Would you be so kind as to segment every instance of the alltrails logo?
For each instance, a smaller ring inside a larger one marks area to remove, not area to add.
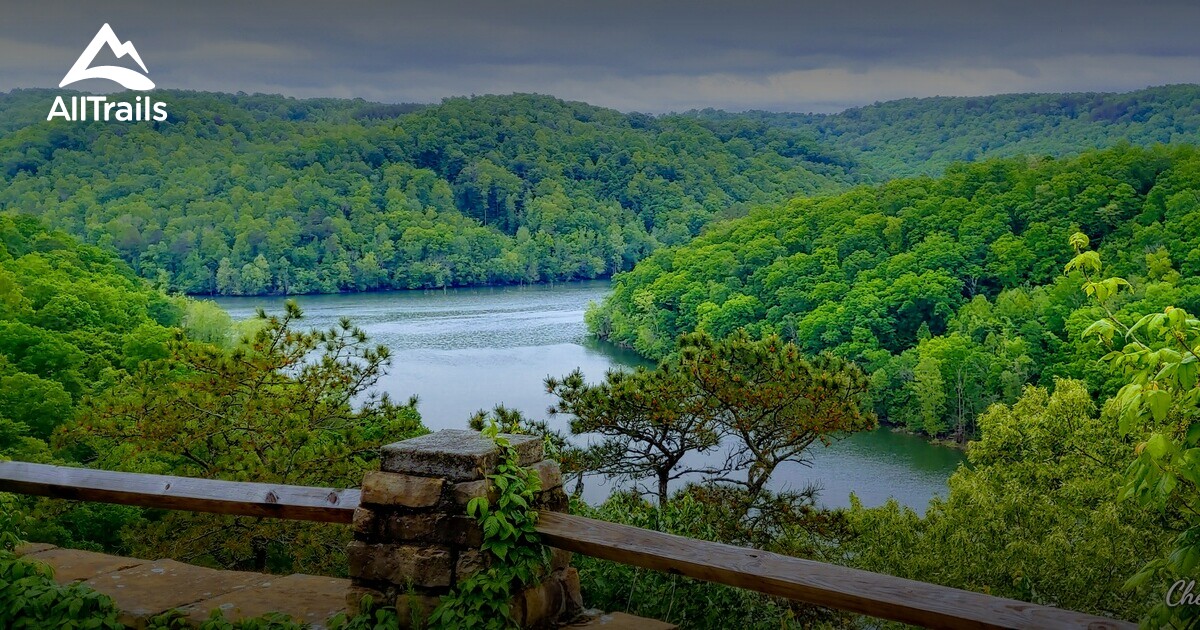
[[[86,79],[105,79],[115,82],[129,90],[146,91],[153,89],[156,85],[146,75],[129,68],[105,65],[92,67],[91,65],[104,46],[108,47],[117,58],[131,57],[144,73],[148,73],[146,66],[132,42],[121,42],[107,22],[101,28],[59,84],[60,88]],[[137,96],[134,102],[109,102],[107,96],[84,96],[70,97],[70,107],[60,95],[55,100],[46,121],[59,117],[71,121],[105,121],[114,120],[124,122],[155,121],[159,122],[167,120],[168,116],[165,103],[153,101],[150,96]]]

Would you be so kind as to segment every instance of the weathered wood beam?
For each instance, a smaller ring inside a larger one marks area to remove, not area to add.
[[[170,476],[118,472],[9,461],[0,463],[0,491],[67,499],[133,505],[144,507],[321,522],[350,523],[360,499],[359,489],[336,489],[261,483],[238,482]]]
[[[569,551],[626,564],[737,587],[823,606],[933,628],[1094,629],[1134,629],[1136,624],[1076,612],[808,560],[758,550],[698,540],[571,515],[548,513],[540,514],[537,529],[546,544]]]

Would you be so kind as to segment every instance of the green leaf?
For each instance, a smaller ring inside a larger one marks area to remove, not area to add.
[[[1146,442],[1145,451],[1153,458],[1160,459],[1170,451],[1174,450],[1173,445],[1167,437],[1160,433],[1153,433]]]
[[[467,514],[472,517],[476,517],[483,510],[487,508],[487,501],[486,497],[475,497],[470,500],[467,505]]]
[[[1087,272],[1099,272],[1101,268],[1101,261],[1098,253],[1094,251],[1083,251],[1066,264],[1064,268],[1065,273],[1075,270],[1079,270]]]
[[[1141,396],[1140,391],[1131,394],[1127,396],[1127,400],[1122,404],[1118,422],[1119,431],[1123,434],[1130,434],[1141,418]]]
[[[1071,234],[1068,240],[1069,245],[1076,251],[1081,251],[1089,246],[1089,238],[1083,232],[1076,232]]]
[[[1200,363],[1195,362],[1193,357],[1190,355],[1176,366],[1175,375],[1180,388],[1184,390],[1190,390],[1196,387],[1198,371],[1200,371]]]
[[[1127,338],[1132,338],[1139,329],[1143,328],[1152,329],[1163,316],[1160,314],[1154,314],[1152,313],[1141,318],[1129,329],[1126,335]]]
[[[1081,337],[1087,337],[1093,335],[1108,339],[1112,338],[1115,332],[1115,328],[1111,322],[1104,319],[1096,321],[1089,326],[1081,333]]]
[[[1160,389],[1148,389],[1143,392],[1143,399],[1146,406],[1150,411],[1155,421],[1160,422],[1165,420],[1170,409],[1172,400],[1171,394],[1168,391]]]

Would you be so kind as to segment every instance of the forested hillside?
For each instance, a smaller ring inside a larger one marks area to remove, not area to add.
[[[145,124],[43,122],[54,92],[25,90],[0,96],[0,208],[36,215],[89,242],[114,251],[138,273],[167,289],[195,294],[305,293],[594,279],[627,269],[659,247],[677,245],[694,238],[709,221],[742,216],[755,207],[908,174],[940,172],[953,161],[1017,154],[1062,155],[1126,140],[1137,145],[1194,139],[1200,126],[1200,86],[1176,86],[1123,94],[1016,95],[895,101],[830,115],[704,112],[661,116],[632,114],[535,95],[453,98],[434,106],[373,104],[362,101],[170,92],[156,92],[172,113],[167,123]]]
[[[306,330],[296,303],[237,325],[215,305],[168,293],[297,293],[563,280],[615,274],[612,295],[585,316],[592,332],[663,362],[589,383],[580,370],[542,383],[572,432],[605,437],[586,448],[502,405],[472,420],[498,419],[510,431],[543,432],[569,474],[592,473],[623,481],[657,477],[656,504],[631,491],[576,512],[683,534],[1165,626],[1170,615],[1190,617],[1194,607],[1163,608],[1162,586],[1195,572],[1200,439],[1196,424],[1200,292],[1200,148],[1196,147],[1198,87],[1171,87],[1124,95],[1014,96],[903,101],[826,116],[701,113],[653,117],[528,95],[451,99],[433,106],[167,92],[172,118],[156,125],[21,123],[41,113],[49,92],[22,91],[0,98],[0,457],[118,470],[349,488],[375,467],[380,444],[424,433],[415,398],[397,402],[378,387],[393,357],[347,319],[326,330]],[[144,557],[177,557],[224,568],[334,574],[344,571],[347,527],[48,500],[0,495],[0,544],[25,527],[31,539]],[[969,459],[922,516],[895,503],[830,511],[819,508],[815,490],[776,490],[771,475],[839,436],[875,427],[876,418],[933,436],[973,439]],[[851,620],[806,606],[584,558],[581,577],[589,602],[702,627],[805,627]],[[731,446],[710,470],[691,470],[690,458]]]
[[[649,117],[531,95],[451,99],[432,107],[374,105],[359,101],[304,101],[275,97],[162,92],[155,97],[170,104],[170,121],[156,124],[37,122],[4,134],[0,142],[0,207],[38,215],[86,240],[113,249],[142,275],[166,288],[197,294],[299,293],[565,280],[598,277],[628,268],[658,245],[689,241],[712,217],[744,214],[749,206],[836,189],[851,181],[852,162],[822,149],[804,133],[739,121],[700,121],[690,117]],[[51,100],[49,92],[22,91],[0,98],[0,129],[17,127],[13,117],[42,121],[31,113]]]
[[[1022,158],[951,167],[943,178],[905,179],[825,197],[796,199],[783,206],[756,211],[746,218],[718,224],[687,245],[658,251],[630,272],[616,276],[612,296],[588,314],[589,325],[598,335],[657,358],[673,350],[676,336],[697,329],[721,338],[744,326],[753,334],[778,333],[810,353],[828,351],[855,360],[871,373],[879,417],[934,435],[973,435],[975,418],[994,401],[1014,403],[1026,382],[1051,385],[1055,377],[1085,378],[1092,392],[1113,394],[1093,343],[1080,341],[1080,331],[1103,314],[1079,292],[1080,278],[1062,275],[1071,253],[1065,239],[1077,230],[1090,236],[1114,272],[1135,284],[1115,302],[1120,317],[1146,314],[1170,305],[1200,311],[1200,154],[1192,147],[1143,149],[1124,146],[1063,160]]]
[[[886,178],[917,175],[938,175],[953,163],[1023,155],[1067,156],[1124,142],[1146,146],[1156,143],[1195,143],[1200,137],[1200,85],[1173,85],[1122,93],[1011,94],[980,97],[939,97],[906,99],[874,104],[830,115],[757,112],[731,114],[709,110],[691,113],[703,120],[723,120],[731,118],[753,118],[772,126],[800,130],[813,134],[824,143],[851,154],[878,177]]]
[[[164,358],[171,326],[179,325],[184,316],[184,306],[145,286],[128,267],[97,247],[80,245],[64,233],[49,230],[36,218],[0,214],[0,456],[18,454],[30,459],[46,456],[46,443],[55,428],[73,417],[77,403],[86,396],[105,390],[145,359]]]

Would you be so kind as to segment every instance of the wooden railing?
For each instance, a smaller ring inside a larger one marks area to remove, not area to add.
[[[144,507],[321,522],[350,523],[361,493],[356,489],[335,490],[326,488],[215,480],[87,469],[18,462],[0,462],[0,491],[65,499],[132,505]]]
[[[612,561],[751,590],[869,616],[935,628],[1017,628],[1040,629],[1069,628],[1136,628],[1133,624],[1112,619],[751,549],[693,539],[571,515],[547,512],[540,515],[538,529],[545,543],[554,547]],[[203,512],[349,524],[360,497],[358,490],[249,483],[103,471],[15,462],[0,462],[0,491],[59,498]]]

